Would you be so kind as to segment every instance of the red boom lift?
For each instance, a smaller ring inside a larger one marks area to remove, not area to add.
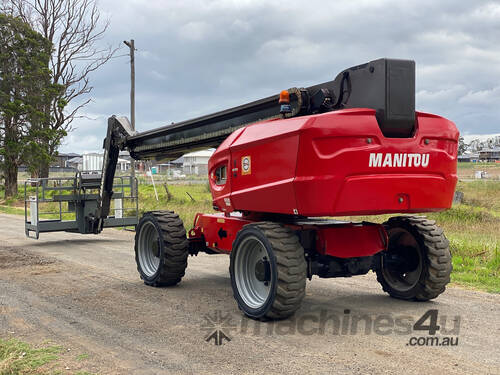
[[[108,214],[118,150],[127,148],[135,159],[151,158],[173,160],[188,151],[211,147],[218,147],[209,161],[208,171],[214,209],[219,213],[196,215],[193,228],[186,233],[178,215],[170,211],[153,211],[143,215],[136,228],[135,251],[138,270],[145,283],[152,286],[176,285],[184,275],[188,256],[201,252],[230,254],[231,285],[239,307],[247,316],[258,319],[279,319],[289,317],[298,309],[305,294],[306,279],[316,275],[320,277],[348,277],[374,271],[384,291],[397,298],[422,301],[433,299],[444,291],[452,269],[449,244],[441,229],[423,216],[394,216],[383,224],[334,220],[329,217],[398,213],[409,214],[444,210],[450,207],[457,179],[456,173],[458,132],[453,122],[438,116],[415,111],[415,63],[408,60],[380,59],[344,70],[332,81],[306,88],[293,88],[271,97],[206,116],[138,134],[131,131],[126,118],[111,117],[108,122],[108,132],[104,144],[105,154],[98,210],[87,218],[92,232],[99,233]]]

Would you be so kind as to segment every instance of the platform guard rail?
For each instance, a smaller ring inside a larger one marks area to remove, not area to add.
[[[60,177],[29,179],[24,184],[25,232],[27,237],[38,239],[40,233],[62,231],[85,234],[92,233],[91,218],[95,215],[98,205],[99,193],[101,186],[101,172],[89,171],[79,171],[72,177]],[[111,209],[112,214],[103,219],[103,227],[123,227],[136,226],[138,222],[138,184],[136,179],[131,176],[115,176],[113,182],[113,192],[112,197],[113,205]]]

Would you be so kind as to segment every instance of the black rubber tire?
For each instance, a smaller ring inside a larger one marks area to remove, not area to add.
[[[300,306],[305,294],[307,271],[304,251],[296,234],[285,226],[272,222],[260,222],[246,225],[239,231],[234,242],[230,258],[230,271],[233,293],[240,309],[250,318],[261,320],[275,320],[284,319],[293,315]],[[258,238],[264,245],[268,254],[271,272],[271,291],[265,303],[258,309],[249,307],[240,296],[235,279],[235,260],[241,241],[246,237],[251,235]]]
[[[185,230],[182,221],[177,214],[172,211],[152,211],[144,214],[137,225],[135,239],[135,255],[137,268],[143,281],[147,285],[157,287],[177,285],[185,274],[185,270],[187,266],[188,250],[188,243]],[[156,229],[162,241],[160,241],[159,253],[160,263],[157,271],[153,276],[148,276],[142,269],[139,261],[138,248],[139,236],[143,227],[146,222],[152,223]]]
[[[394,288],[388,280],[384,269],[384,256],[382,253],[378,259],[375,270],[377,275],[377,279],[384,291],[388,293],[391,297],[408,300],[425,301],[435,298],[445,291],[445,287],[449,282],[452,269],[451,254],[449,247],[449,242],[446,238],[441,228],[438,227],[433,220],[429,220],[423,216],[404,216],[402,217],[391,217],[384,225],[389,235],[389,242],[388,251],[391,251],[391,232],[403,229],[412,235],[418,245],[418,251],[420,252],[421,272],[417,282],[411,289],[404,291]]]

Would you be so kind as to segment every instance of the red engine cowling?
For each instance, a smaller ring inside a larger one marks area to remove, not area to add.
[[[452,122],[439,116],[416,112],[416,130],[413,138],[385,138],[380,130],[373,109],[347,109],[323,114],[257,123],[235,131],[219,147],[209,161],[209,177],[214,206],[225,212],[240,211],[276,213],[309,216],[330,216],[439,211],[450,208],[457,179],[456,174],[458,131]]]

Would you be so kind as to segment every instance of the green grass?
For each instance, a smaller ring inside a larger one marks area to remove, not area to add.
[[[41,367],[57,360],[62,350],[60,346],[48,346],[40,348],[33,348],[28,344],[15,339],[6,340],[0,339],[0,375],[42,374],[39,370]]]
[[[91,373],[83,370],[74,370],[69,372],[66,368],[67,364],[69,352],[65,350],[60,346],[51,345],[49,342],[44,342],[39,347],[35,347],[29,344],[13,338],[8,340],[0,339],[0,375],[50,375],[74,373],[76,375],[92,375]],[[89,354],[83,353],[76,356],[76,361],[81,362],[89,358]],[[73,367],[78,368],[82,366],[78,365]]]
[[[460,169],[479,168],[498,168],[500,164],[493,162],[461,162],[457,163],[457,168]]]
[[[6,205],[0,205],[0,212],[8,214],[11,214],[24,215],[24,208],[15,207]]]
[[[496,180],[500,180],[500,164],[491,162],[488,163],[484,162],[478,163],[458,163],[457,167],[457,171],[459,178],[475,179],[475,171],[482,171],[487,172],[490,179]]]
[[[169,202],[168,200],[167,193],[162,185],[157,185],[158,201],[156,201],[153,185],[139,185],[139,210],[140,214],[149,211],[163,209],[176,211],[183,221],[186,229],[191,229],[195,215],[200,212],[203,213],[213,212],[211,195],[206,184],[193,184],[191,185],[168,185],[168,188],[173,197]],[[188,193],[193,197],[194,201],[186,194]]]
[[[495,293],[500,293],[500,181],[473,181],[469,182],[459,182],[456,190],[464,192],[464,200],[462,204],[455,205],[449,210],[442,212],[427,215],[436,221],[444,230],[450,242],[454,270],[451,276],[452,282],[467,287],[473,287]]]
[[[77,355],[76,359],[79,361],[83,361],[89,358],[89,355],[85,353],[84,353]]]
[[[468,287],[474,287],[485,290],[489,292],[500,293],[500,241],[493,236],[489,237],[485,237],[481,235],[476,235],[453,233],[447,237],[450,239],[450,246],[452,254],[453,267],[452,282]]]
[[[464,192],[464,204],[485,208],[490,210],[497,215],[500,214],[500,181],[493,181],[477,180],[479,181],[459,182],[455,190]]]

